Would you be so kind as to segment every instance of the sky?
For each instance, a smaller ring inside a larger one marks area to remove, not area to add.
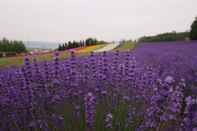
[[[197,0],[0,0],[0,38],[5,37],[9,39],[28,41],[48,41],[55,42],[73,40],[81,40],[90,37],[95,37],[98,39],[109,41],[115,41],[125,39],[136,39],[145,35],[153,35],[158,33],[174,31],[183,31],[190,30],[190,26],[192,22],[197,15]]]

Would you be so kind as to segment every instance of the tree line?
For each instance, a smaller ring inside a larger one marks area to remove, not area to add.
[[[178,32],[178,33],[174,31],[173,32],[169,32],[160,34],[153,36],[145,36],[140,38],[139,41],[140,42],[153,42],[168,41],[182,41],[188,39],[189,39],[189,37],[190,33],[188,32]]]
[[[192,40],[197,40],[197,17],[192,24],[191,27],[190,31],[182,32],[174,32],[176,31],[164,33],[152,36],[144,36],[139,39],[138,42],[154,42],[169,41],[177,41]]]
[[[0,57],[4,56],[2,55],[9,56],[13,56],[17,54],[27,52],[27,50],[25,46],[22,41],[15,41],[17,40],[12,41],[5,38],[4,37],[1,41],[0,39]]]
[[[101,41],[96,40],[98,39],[93,38],[89,38],[85,40],[75,41],[69,41],[62,44],[59,44],[59,46],[57,50],[60,51],[66,50],[67,49],[71,49],[75,48],[88,46],[93,45],[104,44],[107,42]]]

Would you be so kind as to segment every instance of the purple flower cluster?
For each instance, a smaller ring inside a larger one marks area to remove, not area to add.
[[[188,96],[185,100],[186,104],[185,113],[184,111],[185,116],[183,120],[183,125],[184,123],[185,130],[189,130],[193,131],[193,130],[195,131],[197,127],[196,128],[197,122],[197,110],[196,112],[197,108],[197,98],[193,98],[190,96]]]
[[[112,128],[112,117],[113,117],[111,113],[108,113],[105,118],[105,121],[106,125],[104,125],[108,128]]]
[[[95,96],[90,92],[87,94],[86,94],[84,98],[85,108],[86,121],[89,127],[92,127],[93,125],[95,112],[96,100]]]
[[[145,44],[139,45],[134,51],[120,52],[115,52],[93,53],[89,56],[83,57],[78,57],[72,52],[70,57],[61,61],[58,57],[58,51],[54,55],[54,61],[50,61],[38,62],[34,57],[33,62],[26,56],[23,67],[4,69],[0,70],[0,130],[14,130],[18,131],[25,130],[80,130],[83,126],[82,122],[83,120],[83,111],[82,107],[84,106],[85,122],[89,130],[99,127],[118,130],[129,128],[135,130],[166,130],[195,131],[197,127],[197,96],[196,92],[197,78],[197,42],[194,41],[186,43],[180,42],[175,43],[151,44]],[[96,125],[95,121],[102,125]]]

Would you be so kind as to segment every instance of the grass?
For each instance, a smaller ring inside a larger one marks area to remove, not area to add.
[[[126,42],[122,44],[118,47],[113,50],[116,51],[118,50],[121,51],[127,51],[132,49],[136,47],[134,46],[137,44],[130,42]]]
[[[22,64],[23,62],[23,57],[19,56],[17,57],[4,58],[0,58],[0,68],[8,67],[13,66],[17,66]]]
[[[6,68],[14,66],[19,66],[23,64],[24,56],[13,56],[15,57],[10,57],[0,58],[0,69],[2,68]],[[76,51],[76,55],[79,56],[83,56],[87,55],[91,52],[95,50],[99,49],[105,46],[105,44],[100,44],[102,45],[95,45],[82,48],[77,49]],[[37,60],[40,61],[49,61],[53,59],[53,54],[51,53],[46,53],[48,54],[44,54],[36,55]],[[62,59],[66,58],[70,56],[70,53],[67,51],[64,51],[60,52],[60,59]],[[32,57],[34,56],[30,55],[30,59],[34,58]]]
[[[16,57],[12,57],[0,58],[0,68],[6,68],[14,66],[19,66],[23,64],[24,58],[26,56],[14,56]],[[44,54],[36,55],[37,60],[40,61],[46,61],[44,60],[48,61],[53,59],[53,54],[51,53],[46,53],[48,54]],[[69,52],[65,51],[64,52],[60,52],[60,59],[61,59],[65,58],[69,56]],[[34,57],[31,55],[28,57],[31,59]]]

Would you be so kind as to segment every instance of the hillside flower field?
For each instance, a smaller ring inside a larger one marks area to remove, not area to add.
[[[54,52],[54,61],[37,61],[36,57],[31,60],[26,56],[23,66],[4,69],[0,69],[0,130],[5,131],[197,131],[197,41],[190,42],[177,42],[167,43],[167,42],[151,44],[147,43],[143,43],[131,51],[116,51],[112,52],[92,53],[89,56],[77,57],[73,51],[70,56],[60,61],[58,52]]]

